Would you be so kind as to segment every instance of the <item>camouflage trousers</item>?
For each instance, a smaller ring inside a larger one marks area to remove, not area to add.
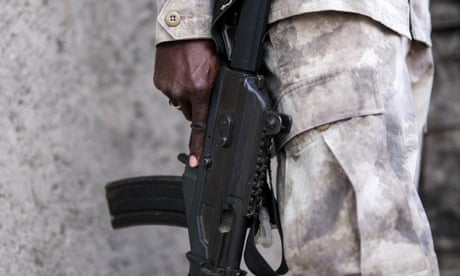
[[[420,162],[421,138],[426,119],[432,81],[433,66],[430,48],[399,35],[364,16],[332,12],[318,12],[294,17],[272,24],[269,31],[269,40],[266,44],[265,66],[267,70],[267,79],[274,96],[278,110],[293,117],[292,133],[278,141],[280,184],[278,188],[285,242],[285,253],[292,275],[439,275],[438,268],[428,221],[417,192],[418,168]]]

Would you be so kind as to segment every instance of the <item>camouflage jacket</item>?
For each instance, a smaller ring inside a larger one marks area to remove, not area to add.
[[[431,45],[430,33],[431,31],[431,23],[429,13],[429,0],[308,0],[273,0],[270,16],[270,23],[275,22],[290,17],[306,13],[322,11],[337,11],[361,14],[369,17],[394,31],[411,39],[423,42],[428,45]],[[191,39],[210,38],[211,34],[212,6],[215,1],[211,0],[157,0],[158,13],[156,28],[156,44],[167,41]],[[236,0],[228,0],[227,3]]]

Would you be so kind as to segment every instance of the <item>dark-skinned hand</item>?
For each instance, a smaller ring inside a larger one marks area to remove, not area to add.
[[[154,85],[169,98],[170,104],[179,108],[187,119],[191,121],[192,130],[190,144],[190,152],[189,165],[192,167],[197,167],[203,151],[204,142],[210,95],[214,82],[217,77],[221,62],[217,54],[212,40],[187,40],[162,43],[157,46],[155,63],[154,78]]]

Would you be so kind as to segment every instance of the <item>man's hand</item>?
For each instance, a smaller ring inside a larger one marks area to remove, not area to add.
[[[190,154],[189,165],[192,167],[197,167],[203,150],[209,104],[209,97],[220,67],[220,59],[217,55],[212,40],[190,40],[188,41],[181,41],[169,42],[158,45],[156,52],[156,58],[154,76],[154,85],[169,98],[171,104],[177,107],[182,111],[186,118],[192,122],[192,129],[190,147]]]

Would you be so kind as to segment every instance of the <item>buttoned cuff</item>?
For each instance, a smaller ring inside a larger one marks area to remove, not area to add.
[[[212,5],[210,0],[167,0],[158,13],[156,28],[155,44],[157,45],[163,42],[178,40],[203,39],[211,39],[212,11]]]

